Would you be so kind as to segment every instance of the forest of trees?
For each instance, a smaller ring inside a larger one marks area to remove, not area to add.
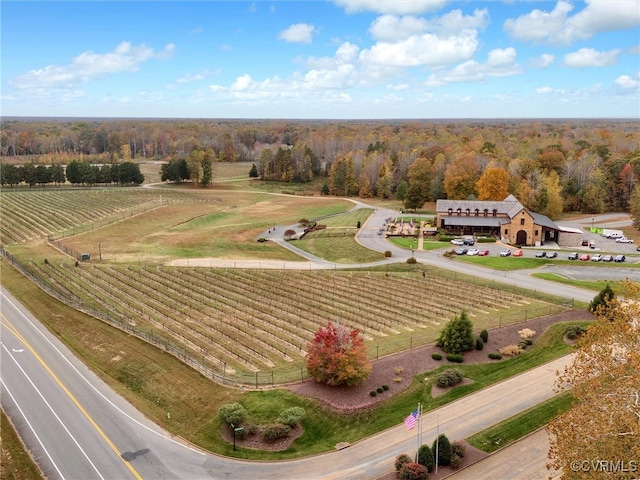
[[[205,186],[211,183],[211,163],[222,161],[246,161],[256,163],[261,179],[283,182],[308,182],[323,176],[319,189],[326,194],[400,199],[408,209],[420,208],[425,202],[441,198],[460,199],[502,199],[511,192],[528,208],[556,219],[562,212],[575,211],[591,213],[634,210],[634,198],[640,203],[640,195],[634,189],[640,174],[640,131],[637,120],[446,120],[436,121],[424,120],[354,121],[253,120],[13,119],[3,119],[1,127],[1,152],[4,169],[8,164],[62,166],[74,161],[96,165],[113,165],[151,160],[169,162],[162,172],[165,181],[190,181]]]

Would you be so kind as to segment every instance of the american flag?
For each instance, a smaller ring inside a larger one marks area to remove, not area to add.
[[[415,409],[409,416],[405,418],[404,422],[407,428],[410,430],[414,428],[419,415],[419,409]]]

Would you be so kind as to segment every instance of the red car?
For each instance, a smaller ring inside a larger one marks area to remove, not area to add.
[[[513,256],[516,257],[523,256],[523,250],[519,249],[520,250],[517,250],[513,252]]]
[[[579,260],[584,261],[589,261],[590,259],[590,255],[588,254],[582,254],[579,258]]]
[[[480,251],[476,254],[479,256],[486,256],[490,254],[489,250],[478,250]]]

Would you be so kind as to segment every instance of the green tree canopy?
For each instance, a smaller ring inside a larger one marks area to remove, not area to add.
[[[460,315],[453,318],[447,323],[441,332],[439,337],[436,342],[436,345],[448,353],[459,354],[472,349],[474,347],[475,339],[473,332],[473,325],[467,313],[464,309]]]

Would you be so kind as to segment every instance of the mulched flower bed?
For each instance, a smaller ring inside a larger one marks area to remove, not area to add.
[[[372,372],[369,378],[356,387],[334,387],[321,384],[311,380],[288,386],[289,390],[299,395],[314,398],[341,412],[355,411],[372,406],[407,388],[415,375],[432,370],[444,364],[457,365],[443,360],[437,361],[431,358],[431,354],[437,352],[445,355],[441,349],[431,344],[386,357],[372,362]],[[536,331],[537,338],[551,325],[562,322],[593,320],[594,318],[588,310],[570,310],[560,313],[546,316],[523,322],[489,330],[489,338],[482,351],[472,350],[464,353],[464,364],[496,362],[488,358],[488,354],[509,345],[516,344],[521,340],[517,331],[527,328]],[[372,398],[368,393],[383,385],[388,385],[389,390]],[[394,378],[402,376],[403,382],[394,382]],[[399,367],[403,370],[399,376],[396,372]]]

